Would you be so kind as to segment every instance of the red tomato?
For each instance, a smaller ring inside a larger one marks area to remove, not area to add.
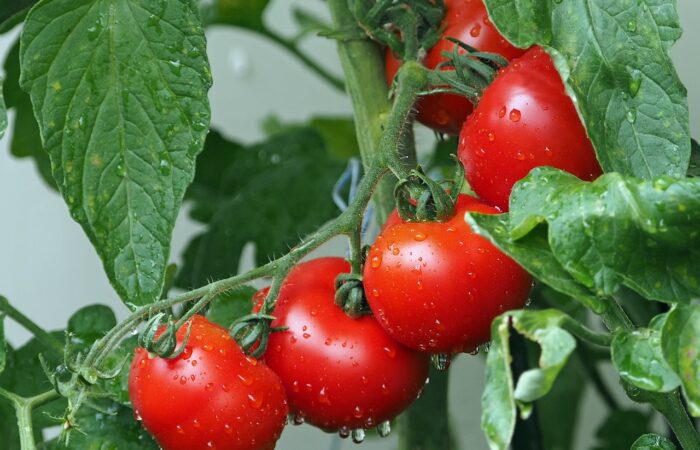
[[[186,348],[176,359],[150,358],[144,348],[137,348],[129,376],[129,394],[137,418],[141,418],[145,427],[153,434],[160,446],[166,450],[191,450],[213,448],[221,450],[272,450],[284,427],[288,410],[284,389],[278,377],[261,362],[246,356],[224,328],[210,322],[202,316],[195,316]],[[178,348],[182,342],[187,328],[186,324],[177,332]]]
[[[593,180],[602,173],[592,145],[549,55],[541,48],[535,47],[507,67],[485,91],[476,110],[465,123],[460,136],[458,152],[466,172],[466,177],[475,193],[483,200],[507,212],[509,196],[514,183],[526,176],[530,170],[538,166],[550,166],[567,171],[585,180]]]
[[[442,25],[444,29],[442,37],[453,37],[481,51],[497,53],[509,60],[523,54],[524,51],[513,46],[502,37],[490,20],[482,0],[445,0],[446,12]],[[463,123],[472,110],[472,106],[469,100],[465,97],[454,94],[448,94],[438,93],[420,100],[418,108],[418,120],[425,125],[442,133],[455,134],[459,133]],[[426,67],[433,70],[440,63],[447,59],[441,53],[453,51],[454,44],[442,38],[427,54],[424,61]],[[386,58],[387,81],[391,83],[401,63],[399,59],[395,58],[391,51],[387,49]]]
[[[371,427],[396,416],[417,398],[427,378],[429,361],[427,356],[408,349],[392,340],[371,315],[353,320],[334,304],[334,281],[337,275],[350,271],[349,263],[340,258],[320,258],[296,266],[287,277],[281,289],[273,315],[277,317],[272,326],[288,326],[288,330],[271,334],[265,358],[266,363],[280,376],[287,392],[291,411],[306,421],[327,431],[348,430]],[[262,290],[257,298],[262,299],[266,292]]]
[[[485,239],[473,233],[464,220],[466,211],[492,214],[498,211],[467,195],[459,195],[454,218],[442,223],[397,223],[384,228],[369,252],[364,270],[363,281],[369,304],[378,320],[392,337],[410,348],[433,353],[449,353],[473,350],[490,339],[490,324],[496,316],[507,310],[520,308],[525,304],[531,285],[531,278],[524,270]]]

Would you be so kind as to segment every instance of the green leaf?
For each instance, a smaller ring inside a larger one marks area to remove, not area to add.
[[[573,278],[558,261],[552,251],[547,240],[547,230],[543,227],[537,227],[526,237],[515,241],[510,237],[508,215],[486,215],[470,214],[465,217],[469,225],[474,231],[490,240],[495,246],[518,262],[521,266],[538,279],[557,291],[572,297],[596,312],[603,312],[607,306],[604,300],[598,298]]]
[[[642,389],[657,392],[668,392],[680,386],[680,379],[664,359],[661,347],[661,333],[656,330],[642,328],[631,331],[620,330],[614,337],[611,348],[613,362],[622,379]]]
[[[209,24],[221,24],[237,26],[257,31],[263,31],[265,28],[262,18],[264,11],[270,0],[200,0],[200,10],[204,23]]]
[[[471,216],[478,233],[488,237],[496,233],[507,236],[519,247],[534,241],[542,242],[542,224],[547,224],[547,249],[570,276],[597,297],[613,295],[623,284],[646,298],[660,301],[686,303],[700,294],[700,274],[696,262],[700,255],[700,181],[693,178],[672,179],[664,176],[644,181],[614,173],[604,175],[592,183],[584,182],[571,175],[555,169],[542,167],[535,169],[515,186],[511,199],[509,215],[487,221],[476,215]],[[530,271],[526,258],[502,248]]]
[[[277,117],[273,115],[266,118],[263,122],[262,127],[269,137],[279,133],[301,127],[306,127],[311,128],[318,132],[323,139],[329,154],[345,159],[355,156],[359,156],[360,152],[355,131],[355,126],[352,117],[334,116],[320,116],[312,117],[307,123],[284,123]]]
[[[60,443],[56,439],[48,443],[47,448],[53,450],[137,450],[159,449],[159,447],[147,431],[134,419],[133,412],[130,408],[116,404],[112,404],[107,411],[109,414],[98,412],[86,406],[82,407],[77,414],[78,432],[71,432],[68,444]]]
[[[546,395],[550,390],[556,378],[576,346],[574,338],[559,326],[568,316],[556,310],[521,310],[506,313],[496,318],[492,324],[492,340],[487,359],[486,378],[486,385],[482,398],[482,411],[481,424],[491,449],[506,449],[514,432],[516,413],[516,405],[520,408],[522,417],[530,416],[532,402]],[[510,326],[528,339],[540,345],[542,349],[538,367],[523,372],[514,388],[513,378],[510,368],[511,355],[509,346]]]
[[[676,450],[676,447],[674,443],[666,437],[655,434],[650,433],[640,436],[632,445],[631,450]]]
[[[692,416],[700,417],[700,358],[699,354],[700,344],[700,305],[697,301],[689,305],[677,305],[668,313],[661,332],[661,345],[665,359],[680,377],[682,389],[688,404],[688,408]]]
[[[38,0],[0,0],[0,33],[4,33],[8,31],[23,20],[29,10]]]
[[[256,293],[256,289],[248,286],[244,286],[239,289],[223,293],[216,297],[211,303],[206,315],[209,320],[222,326],[227,328],[237,319],[251,313],[252,305],[252,296]]]
[[[629,448],[638,436],[646,432],[649,426],[650,416],[637,410],[621,410],[619,411],[612,411],[597,431],[596,435],[599,441],[593,450],[617,450]]]
[[[691,153],[690,162],[687,175],[693,177],[700,177],[700,145],[696,140],[692,139],[691,142]]]
[[[81,308],[70,317],[67,329],[73,335],[73,339],[84,345],[88,346],[100,338],[116,325],[117,321],[113,311],[108,306],[96,304]]]
[[[606,172],[619,172],[643,178],[652,178],[660,175],[685,176],[690,150],[688,109],[685,89],[680,81],[667,50],[681,34],[675,2],[656,0],[571,0],[566,2],[538,0],[484,0],[491,19],[504,36],[518,47],[526,48],[534,44],[541,44],[552,54],[569,94],[573,98],[596,150],[599,161]]]
[[[110,281],[126,304],[133,307],[154,302],[160,294],[169,253],[172,229],[186,188],[194,176],[195,157],[201,150],[210,117],[207,95],[211,80],[205,45],[205,38],[198,12],[189,0],[42,0],[29,12],[21,38],[22,88],[30,93],[45,147],[51,158],[54,178],[76,221],[80,223],[102,259]]]
[[[344,167],[344,163],[328,156],[323,140],[316,130],[308,128],[293,128],[273,136],[263,143],[246,148],[227,142],[213,132],[207,140],[206,149],[198,160],[198,166],[205,168],[207,176],[198,174],[188,194],[194,202],[192,217],[208,224],[206,232],[191,241],[185,253],[183,266],[176,284],[184,288],[204,285],[209,279],[221,279],[237,273],[242,250],[248,242],[255,243],[255,259],[258,264],[266,263],[271,258],[285,252],[301,238],[335,216],[338,211],[331,198],[331,191]]]
[[[5,84],[5,98],[8,110],[14,109],[15,115],[11,132],[10,149],[12,155],[18,158],[29,158],[33,159],[42,178],[52,189],[57,189],[51,171],[51,165],[48,153],[43,148],[39,128],[34,116],[30,96],[19,87],[20,70],[19,53],[19,41],[18,39],[8,53],[4,65],[6,77]]]

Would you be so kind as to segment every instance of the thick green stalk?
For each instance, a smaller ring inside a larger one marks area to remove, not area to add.
[[[338,52],[346,81],[346,89],[352,101],[356,131],[362,159],[365,170],[377,158],[384,125],[391,108],[388,89],[385,79],[384,65],[381,51],[378,46],[369,39],[360,37],[362,32],[349,9],[346,0],[329,0],[328,2],[335,28],[348,34],[347,39],[339,38],[337,45]],[[393,188],[395,181],[392,177],[385,177],[378,187],[373,202],[378,222],[382,224],[394,207]]]
[[[430,381],[420,398],[409,407],[398,419],[399,443],[399,448],[403,450],[451,450],[457,448],[449,422],[448,407],[448,387],[449,371],[441,371],[431,368]]]
[[[21,450],[36,450],[36,444],[34,438],[32,415],[32,411],[38,407],[54,400],[60,396],[54,389],[29,398],[25,398],[0,388],[0,396],[10,401],[15,409],[19,434]]]

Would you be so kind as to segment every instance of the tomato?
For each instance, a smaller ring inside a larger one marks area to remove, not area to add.
[[[451,353],[473,350],[490,339],[490,325],[493,319],[504,311],[523,307],[528,296],[532,281],[529,275],[511,259],[497,249],[485,239],[475,234],[463,219],[466,212],[497,213],[497,210],[468,195],[459,195],[454,216],[446,222],[398,222],[384,228],[369,251],[363,274],[363,281],[369,304],[377,319],[392,337],[410,348],[433,353]]]
[[[497,53],[509,60],[521,55],[524,51],[513,46],[503,38],[489,19],[487,12],[482,0],[445,0],[446,12],[442,25],[444,29],[441,38],[453,37],[481,51]],[[472,105],[466,97],[454,94],[437,93],[419,100],[417,118],[420,122],[437,131],[450,134],[458,134],[464,121],[472,111]],[[455,44],[442,38],[433,48],[428,51],[423,62],[427,68],[434,69],[440,63],[447,59],[441,53],[446,52],[452,52]],[[392,53],[390,49],[386,51],[386,67],[387,81],[391,83],[401,63]]]
[[[285,331],[272,333],[264,360],[279,376],[287,392],[291,411],[300,418],[327,431],[346,431],[375,426],[396,416],[417,398],[426,381],[429,363],[427,356],[408,349],[391,339],[372,316],[364,316],[358,319],[349,318],[334,302],[334,281],[337,275],[350,271],[350,265],[341,258],[320,258],[296,266],[289,274],[280,290],[278,301],[273,314],[276,318],[272,325],[290,327]],[[267,291],[261,291],[257,298],[263,298]]]
[[[190,335],[185,350],[176,359],[150,358],[146,349],[137,347],[129,376],[129,393],[136,417],[142,419],[144,425],[154,436],[164,450],[186,450],[215,448],[221,450],[261,450],[273,449],[286,421],[288,409],[283,387],[278,377],[261,362],[245,355],[226,329],[210,322],[202,316],[194,316]],[[186,324],[177,331],[178,348],[182,342],[187,328]]]
[[[485,91],[477,108],[465,123],[460,136],[458,154],[465,168],[467,179],[475,193],[484,201],[506,211],[510,194],[514,183],[526,176],[536,166],[550,166],[567,171],[585,180],[593,180],[602,173],[592,145],[549,55],[541,48],[535,47],[503,70]]]

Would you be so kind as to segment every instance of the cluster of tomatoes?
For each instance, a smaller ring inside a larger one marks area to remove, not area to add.
[[[278,295],[272,326],[286,329],[271,334],[263,362],[245,355],[226,330],[200,316],[194,317],[184,352],[174,359],[151,358],[144,349],[138,349],[131,368],[129,388],[134,411],[164,449],[272,449],[290,414],[295,423],[308,422],[322,429],[348,436],[354,430],[359,441],[364,429],[378,426],[381,434],[388,431],[387,423],[417,399],[427,380],[430,355],[472,351],[489,339],[491,319],[507,310],[524,306],[533,280],[522,268],[469,228],[464,219],[465,212],[494,213],[507,210],[511,187],[534,167],[545,165],[567,170],[583,179],[594,179],[601,171],[589,140],[548,54],[538,47],[525,51],[510,46],[492,25],[481,0],[447,0],[444,33],[480,50],[499,53],[512,61],[487,89],[476,107],[458,95],[441,93],[422,98],[418,106],[418,120],[438,131],[455,134],[460,132],[459,153],[469,183],[481,200],[460,194],[452,218],[442,222],[404,222],[395,211],[388,219],[367,256],[362,276],[366,299],[373,313],[357,319],[348,317],[334,302],[336,277],[351,271],[348,263],[340,258],[322,258],[299,264],[287,275]],[[433,69],[454,44],[443,40],[426,55],[425,64]],[[391,81],[400,62],[387,53],[387,73]],[[185,327],[178,332],[178,346],[185,340]],[[258,305],[268,292],[264,290],[255,295]]]

